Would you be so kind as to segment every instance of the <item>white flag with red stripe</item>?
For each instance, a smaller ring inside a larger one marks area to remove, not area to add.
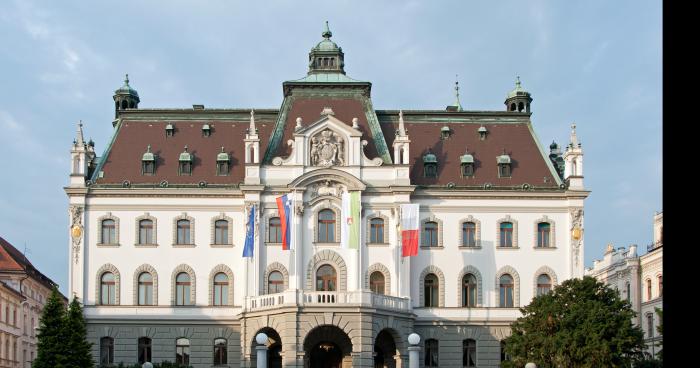
[[[419,204],[401,204],[401,227],[402,249],[402,257],[412,256],[416,256],[418,251],[418,245],[420,232],[419,227]]]

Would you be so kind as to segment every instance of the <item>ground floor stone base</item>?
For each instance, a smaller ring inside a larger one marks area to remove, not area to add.
[[[222,322],[190,320],[112,320],[106,321],[88,320],[88,340],[93,343],[93,356],[98,363],[108,347],[100,342],[105,336],[113,340],[113,363],[135,364],[146,347],[139,348],[139,338],[149,338],[151,362],[175,361],[178,353],[187,353],[190,365],[195,368],[214,367],[256,367],[256,349],[255,336],[262,331],[268,335],[267,352],[268,367],[323,368],[375,367],[390,368],[408,368],[408,335],[414,331],[421,336],[420,366],[424,367],[427,361],[437,361],[439,367],[462,367],[467,338],[475,342],[476,367],[486,368],[499,367],[501,359],[501,342],[510,332],[507,322],[489,325],[452,321],[417,321],[414,314],[386,312],[361,308],[282,308],[277,310],[243,314],[239,319]],[[225,365],[214,365],[215,353],[222,359],[222,349],[215,350],[216,339],[225,339]],[[430,340],[430,359],[426,359],[426,340]],[[183,340],[190,345],[186,348],[182,346]]]

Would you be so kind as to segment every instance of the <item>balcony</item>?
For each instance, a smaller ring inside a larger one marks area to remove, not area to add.
[[[254,312],[289,306],[358,306],[404,312],[410,312],[412,309],[409,298],[404,298],[373,293],[369,291],[361,291],[339,292],[289,290],[281,293],[257,296],[251,297],[247,297],[244,308],[245,312]]]

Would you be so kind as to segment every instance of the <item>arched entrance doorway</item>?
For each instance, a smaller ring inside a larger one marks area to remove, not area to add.
[[[252,366],[255,366],[256,362],[256,352],[255,347],[258,345],[255,341],[255,336],[260,333],[264,333],[268,336],[267,365],[268,368],[282,368],[282,359],[281,352],[282,348],[281,339],[276,330],[266,327],[256,332],[253,336],[253,341],[251,341],[251,356]]]
[[[305,353],[304,364],[304,368],[350,368],[352,365],[352,359],[351,355],[352,349],[352,342],[345,332],[336,326],[324,325],[315,328],[308,333],[304,341],[304,349]]]
[[[397,366],[394,357],[397,353],[397,349],[394,338],[390,332],[386,329],[384,329],[376,336],[374,347],[374,368],[394,368]]]

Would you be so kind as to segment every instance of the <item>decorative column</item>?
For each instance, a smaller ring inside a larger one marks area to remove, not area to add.
[[[256,364],[257,368],[267,368],[267,354],[268,346],[267,348],[268,336],[263,333],[259,333],[255,339],[258,346],[256,346]]]
[[[420,351],[420,346],[417,345],[420,343],[420,337],[417,333],[413,333],[408,336],[408,341],[410,345],[408,348],[409,356],[409,368],[420,368],[420,359],[419,355]]]

